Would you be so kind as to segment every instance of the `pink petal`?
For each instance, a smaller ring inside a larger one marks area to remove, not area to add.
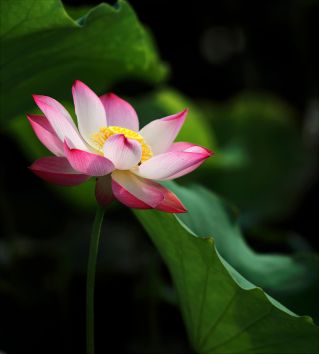
[[[191,152],[203,154],[207,154],[209,158],[211,156],[215,153],[214,152],[206,148],[186,142],[177,142],[173,144],[172,144],[168,151],[169,152],[182,151],[187,152]],[[170,176],[170,179],[175,179],[182,176],[190,173],[196,169],[201,165],[203,161],[198,162],[198,163],[193,165],[186,169],[181,171],[180,173],[176,173],[175,175]]]
[[[132,171],[142,177],[151,179],[162,180],[167,180],[182,176],[189,172],[193,170],[205,161],[211,154],[205,151],[204,153],[184,152],[178,152],[169,152],[158,155],[155,156],[140,165],[139,167],[132,169]]]
[[[112,190],[117,200],[121,201],[120,202],[128,207],[132,208],[141,209],[148,209],[153,208],[137,198],[127,190],[119,184],[113,180],[112,183]]]
[[[106,114],[102,103],[98,96],[87,86],[83,82],[76,80],[72,88],[73,100],[74,98],[75,111],[77,116],[79,129],[81,134],[90,145],[92,143],[91,138],[93,134],[98,132],[101,127],[107,126]]]
[[[112,188],[114,196],[123,204],[129,207],[141,209],[147,209],[154,208],[163,211],[173,213],[181,213],[187,211],[176,195],[158,183],[138,177],[127,171],[125,172],[116,171],[112,173]]]
[[[172,213],[184,213],[188,211],[185,207],[175,194],[163,186],[157,183],[153,182],[153,183],[157,185],[158,189],[163,193],[164,199],[157,205],[156,209],[162,211]]]
[[[46,117],[37,115],[26,115],[36,135],[43,145],[55,155],[58,156],[64,156],[64,149],[63,144],[57,136]]]
[[[187,142],[174,142],[170,147],[167,152],[174,152],[178,151],[191,152],[203,153],[208,152],[211,156],[213,153],[212,151],[206,148]]]
[[[127,170],[131,168],[139,163],[141,159],[142,151],[141,145],[135,140],[126,138],[123,134],[116,134],[108,138],[103,147],[104,152],[104,156],[111,160],[117,169],[122,170]]]
[[[64,147],[65,155],[73,168],[81,173],[86,174],[92,176],[103,176],[110,173],[114,170],[114,166],[112,162],[104,157],[96,154],[84,151],[78,149],[70,148],[67,142],[65,142]]]
[[[49,157],[44,157],[37,160],[30,166],[30,169],[39,177],[51,183],[67,186],[71,186],[80,184],[84,182],[90,178],[90,176],[80,174],[73,169],[66,158],[60,157],[51,156]]]
[[[51,98],[46,96],[32,95],[36,103],[48,120],[53,129],[56,133],[59,138],[62,142],[67,138],[76,147],[87,151],[88,149],[86,145],[83,141],[78,132],[71,118],[68,118],[65,114],[64,110],[61,109],[61,105]]]
[[[140,133],[151,148],[154,154],[159,154],[167,151],[171,145],[174,141],[182,126],[185,120],[188,110],[186,109],[179,113],[161,119],[155,120],[151,122],[140,130]]]
[[[187,149],[192,147],[196,145],[193,144],[188,142],[176,142],[174,143],[173,143],[167,151],[167,152],[171,152],[184,151]]]
[[[98,203],[102,206],[107,206],[114,198],[113,199],[112,186],[112,180],[111,175],[107,175],[105,176],[97,177],[96,185],[95,190],[95,195]]]
[[[122,99],[113,93],[109,93],[102,96],[100,98],[105,109],[107,118],[108,126],[118,126],[126,128],[135,131],[139,131],[139,123],[137,114],[133,107],[126,101]]]
[[[53,98],[52,98],[48,96],[37,95],[33,95],[34,99],[36,97],[37,99],[46,104],[52,107],[65,117],[73,126],[74,127],[76,127],[72,118],[68,111],[67,111],[63,105]]]
[[[112,188],[115,198],[125,205],[129,207],[138,208],[154,208],[162,202],[164,198],[163,194],[157,187],[156,189],[156,184],[151,181],[145,180],[135,175],[128,171],[121,171],[117,170],[112,173]]]

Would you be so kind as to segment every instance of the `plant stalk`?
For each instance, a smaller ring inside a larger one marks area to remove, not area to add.
[[[94,354],[94,297],[95,277],[100,235],[104,214],[104,208],[98,206],[96,212],[91,235],[90,244],[87,274],[86,301],[86,328],[87,350],[87,354]]]

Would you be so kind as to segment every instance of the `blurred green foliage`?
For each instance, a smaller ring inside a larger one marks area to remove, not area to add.
[[[265,220],[277,220],[285,216],[294,209],[303,194],[311,183],[317,161],[315,153],[307,143],[306,137],[301,134],[301,128],[296,123],[296,114],[289,105],[267,94],[245,93],[221,105],[213,105],[209,103],[205,105],[206,116],[210,121],[218,140],[219,153],[215,156],[216,162],[215,168],[205,171],[205,176],[201,181],[235,203],[241,209],[241,221],[246,225],[252,225]],[[227,164],[221,163],[226,158]]]

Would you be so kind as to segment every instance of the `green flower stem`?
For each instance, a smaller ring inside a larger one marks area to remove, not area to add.
[[[88,263],[87,274],[86,302],[86,324],[87,346],[87,354],[94,354],[94,296],[95,278],[96,266],[98,251],[100,237],[100,233],[104,215],[104,209],[99,206],[97,208],[92,230],[90,242],[90,246]]]

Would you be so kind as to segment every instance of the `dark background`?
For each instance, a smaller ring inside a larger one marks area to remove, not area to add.
[[[244,90],[267,91],[290,103],[297,111],[296,119],[302,131],[310,104],[318,104],[318,39],[317,34],[319,7],[318,1],[229,1],[187,2],[132,0],[131,4],[140,18],[152,31],[162,57],[172,67],[169,84],[193,99],[224,102]],[[2,172],[1,225],[2,230],[0,262],[1,282],[0,286],[1,312],[0,346],[9,354],[20,353],[83,353],[85,346],[85,273],[90,227],[94,216],[69,207],[27,170],[28,162],[9,137],[1,136],[1,152],[8,148],[16,158],[8,161],[3,154],[5,168]],[[168,273],[158,254],[129,210],[122,208],[109,210],[104,224],[96,290],[96,353],[185,353],[190,352]],[[318,250],[318,175],[314,175],[312,184],[306,191],[293,213],[267,226],[293,231],[304,236],[310,246]],[[124,82],[113,89],[119,94],[137,95],[153,88],[134,82]],[[258,250],[273,251],[272,247],[262,241],[249,238],[249,242]],[[75,6],[99,4],[99,1],[78,1],[66,0],[65,4]],[[13,237],[14,249],[7,248],[6,237]],[[279,244],[276,250],[286,251],[285,246]]]

